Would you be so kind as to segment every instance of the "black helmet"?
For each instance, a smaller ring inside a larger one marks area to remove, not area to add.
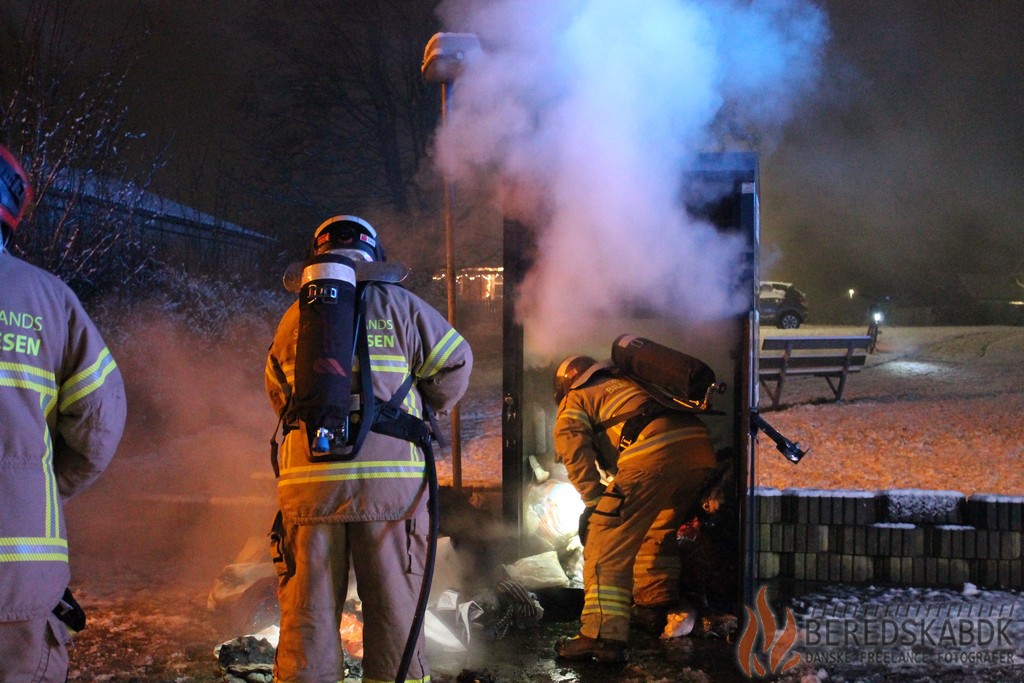
[[[4,240],[16,229],[28,210],[33,197],[33,192],[27,174],[22,166],[10,151],[0,145],[0,222],[3,226]]]
[[[328,251],[340,250],[355,261],[371,261],[382,262],[386,260],[385,252],[378,240],[376,230],[364,219],[351,215],[341,215],[327,219],[315,231],[312,249],[313,255],[324,253]]]
[[[580,376],[595,365],[596,361],[588,356],[575,354],[568,356],[561,362],[556,371],[554,381],[555,400],[559,404]]]

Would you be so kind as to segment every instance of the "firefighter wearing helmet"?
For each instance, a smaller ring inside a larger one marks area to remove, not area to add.
[[[394,681],[409,658],[403,657],[421,592],[430,531],[424,449],[416,443],[378,430],[378,421],[359,406],[388,404],[404,417],[422,418],[429,408],[441,415],[453,408],[467,388],[473,359],[469,344],[434,308],[394,282],[357,279],[386,258],[375,229],[360,217],[345,215],[328,219],[316,229],[299,299],[281,318],[266,364],[266,391],[286,430],[278,465],[278,496],[281,512],[271,537],[279,575],[278,595],[281,608],[280,638],[275,662],[275,680],[299,683],[343,680],[344,664],[338,627],[352,567],[364,609],[364,680]],[[354,282],[355,300],[365,306],[353,334],[364,334],[353,362],[305,362],[306,324],[316,325],[313,312],[307,320],[302,313],[321,301],[327,316],[336,314],[345,289]],[[316,412],[311,400],[296,401],[298,396],[316,396],[318,391],[303,386],[306,377],[315,385],[317,367],[321,378],[332,372],[336,388],[351,379],[351,419],[327,425],[324,437],[304,423],[338,417]],[[422,633],[417,635],[404,680],[430,680]],[[375,425],[357,447],[350,445],[368,419]]]
[[[716,458],[708,429],[694,413],[668,410],[637,382],[609,361],[597,362],[588,356],[570,355],[561,362],[555,373],[555,398],[559,405],[554,430],[555,457],[566,466],[569,477],[586,505],[580,521],[580,536],[584,546],[584,603],[579,634],[556,643],[556,654],[563,659],[614,663],[626,660],[626,645],[631,627],[660,633],[666,624],[667,614],[678,598],[681,563],[675,537],[684,515],[699,498],[702,487],[715,466]]]
[[[90,485],[106,469],[120,440],[127,415],[122,377],[102,338],[74,294],[60,279],[10,254],[9,241],[30,207],[33,192],[23,167],[8,150],[0,146],[0,283],[0,463],[0,626],[0,681],[65,682],[68,669],[67,645],[72,634],[84,626],[85,616],[67,589],[70,578],[64,502]]]

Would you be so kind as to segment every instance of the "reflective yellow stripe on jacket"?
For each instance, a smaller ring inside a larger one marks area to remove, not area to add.
[[[647,437],[642,437],[621,452],[618,460],[619,464],[635,458],[660,451],[670,444],[678,443],[689,440],[697,440],[702,441],[707,438],[707,430],[701,425],[691,426],[673,429]]]
[[[67,541],[59,537],[60,521],[59,495],[53,465],[53,445],[49,430],[43,422],[42,440],[44,447],[40,466],[43,470],[45,510],[41,528],[44,536],[0,537],[0,562],[41,561],[68,561]],[[0,362],[0,386],[28,390],[38,393],[40,408],[43,415],[49,415],[55,407],[58,393],[55,376],[53,372],[25,364]]]
[[[371,372],[376,373],[392,373],[401,375],[399,386],[404,382],[408,373],[408,363],[404,355],[394,354],[381,354],[369,353]],[[423,413],[415,391],[410,390],[402,401],[407,413],[420,418]],[[418,447],[410,441],[409,446],[410,460],[422,462],[422,456]],[[413,476],[396,473],[396,477]],[[391,397],[376,397],[385,400]]]
[[[68,561],[67,540],[57,537],[18,537],[16,538],[0,538],[0,562],[39,561]]]
[[[597,424],[593,422],[590,415],[584,409],[565,407],[558,415],[558,420],[566,420],[579,422],[585,427],[588,433],[593,434],[596,427],[603,429],[608,433],[609,440],[616,441],[623,426],[623,422],[618,422],[608,427],[603,426],[613,421],[623,410],[623,406],[638,396],[646,395],[640,388],[631,388],[619,392],[598,407]]]
[[[53,372],[25,364],[0,362],[0,386],[5,386],[31,390],[40,393],[41,406],[46,406],[45,399],[50,399],[57,394],[55,376]]]
[[[365,479],[398,478],[409,478],[418,479],[423,477],[425,463],[406,461],[350,461],[352,462],[320,463],[284,469],[281,470],[278,486],[307,483]]]
[[[445,336],[434,347],[427,356],[423,363],[415,372],[416,377],[423,379],[431,377],[439,372],[444,366],[452,352],[464,342],[464,338],[454,328],[449,330]]]
[[[104,348],[94,363],[65,381],[60,388],[60,403],[59,407],[62,412],[67,410],[70,405],[90,394],[102,386],[106,378],[117,366],[108,349]]]
[[[599,412],[598,419],[602,424],[606,424],[618,416],[623,410],[623,406],[640,395],[646,397],[646,393],[637,388],[628,388],[630,389],[621,390],[614,396],[599,406]],[[610,431],[621,432],[622,426],[621,422],[611,427]]]

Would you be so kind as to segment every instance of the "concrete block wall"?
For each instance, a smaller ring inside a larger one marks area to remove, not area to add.
[[[1024,526],[1024,497],[989,495],[966,496],[961,492],[908,489],[872,491],[760,488],[755,489],[758,583],[779,579],[797,584],[836,583],[919,586],[958,587],[968,582],[983,588],[1024,589],[1024,560],[1021,537]]]

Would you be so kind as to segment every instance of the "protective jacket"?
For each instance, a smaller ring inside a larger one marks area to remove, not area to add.
[[[86,488],[107,467],[121,438],[127,413],[123,380],[106,345],[73,292],[56,277],[3,251],[0,260],[0,485],[0,622],[45,618],[58,603],[70,580],[63,502]]]
[[[373,432],[367,436],[357,457],[349,462],[311,462],[306,430],[299,424],[286,435],[280,451],[279,502],[286,523],[301,524],[409,519],[425,500],[425,463],[421,448],[411,442]],[[440,413],[451,410],[466,390],[472,367],[472,353],[468,344],[435,309],[415,295],[395,284],[366,283],[366,328],[375,398],[380,402],[389,401],[411,372],[415,381],[403,403],[403,410],[417,417],[424,416],[424,405]],[[277,414],[285,416],[294,385],[295,358],[299,316],[297,301],[286,311],[278,328],[267,359],[265,382],[270,401]],[[353,369],[353,387],[359,387],[358,368]]]
[[[706,426],[694,416],[684,413],[666,412],[652,420],[640,433],[640,437],[620,451],[619,447],[625,422],[616,422],[616,417],[636,410],[651,399],[650,395],[630,379],[612,374],[599,376],[582,387],[569,392],[561,403],[554,434],[556,453],[567,469],[569,477],[588,507],[596,503],[605,491],[598,468],[613,474],[630,462],[634,466],[643,466],[660,457],[673,458],[682,469],[701,469],[715,467],[715,457]]]
[[[561,403],[554,431],[555,450],[588,508],[592,509],[584,552],[584,600],[580,632],[587,637],[627,641],[631,606],[667,605],[677,599],[681,563],[674,536],[686,512],[698,501],[701,488],[717,460],[707,427],[695,415],[671,411],[656,416],[645,425],[632,426],[616,419],[631,413],[653,399],[630,378],[600,373],[581,387],[569,391]],[[622,442],[624,432],[640,428],[629,443]],[[598,466],[612,476],[609,484],[602,483]]]

